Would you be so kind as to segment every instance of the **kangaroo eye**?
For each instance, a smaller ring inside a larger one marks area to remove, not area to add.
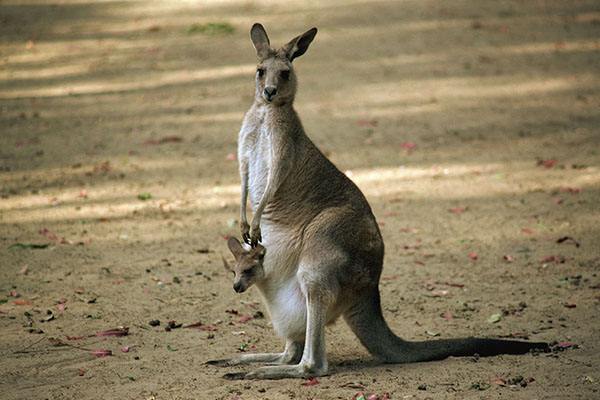
[[[290,75],[290,71],[288,70],[284,70],[286,71],[281,71],[281,75],[282,79],[287,80],[289,80]]]
[[[258,77],[263,77],[265,72],[266,71],[262,68],[258,68],[257,71]]]

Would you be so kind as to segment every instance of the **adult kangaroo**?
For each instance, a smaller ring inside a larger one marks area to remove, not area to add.
[[[245,291],[251,283],[256,285],[263,297],[277,334],[286,340],[283,353],[265,354],[242,354],[230,359],[208,362],[217,365],[235,365],[253,362],[273,364],[247,373],[227,374],[232,379],[269,379],[322,376],[328,373],[325,345],[325,326],[342,316],[365,347],[376,357],[387,363],[402,363],[443,359],[449,356],[520,354],[533,349],[546,349],[548,344],[508,340],[465,338],[415,342],[402,340],[392,332],[383,318],[378,287],[383,263],[384,245],[377,223],[367,200],[355,184],[326,158],[306,135],[293,105],[297,81],[292,62],[307,51],[317,32],[316,27],[307,31],[277,50],[270,47],[270,42],[263,25],[253,24],[251,38],[259,59],[255,79],[255,100],[245,116],[239,135],[238,154],[241,182],[241,235],[247,243],[254,247],[260,242],[264,248],[253,252],[235,240],[230,240],[229,245],[239,264],[236,268],[236,292]],[[246,208],[248,194],[254,215],[251,224],[247,223]]]

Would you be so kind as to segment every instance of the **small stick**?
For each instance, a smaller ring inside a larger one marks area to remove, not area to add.
[[[26,350],[39,343],[46,339],[46,337],[43,337],[38,340],[25,347],[20,350],[14,351],[13,354],[27,353],[27,351]]]

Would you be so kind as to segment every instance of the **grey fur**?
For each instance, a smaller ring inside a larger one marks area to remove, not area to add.
[[[295,38],[279,50],[270,49],[267,34],[261,24],[254,24],[251,35],[259,60],[257,70],[255,100],[246,114],[239,134],[238,151],[242,193],[241,197],[240,224],[242,237],[255,247],[261,240],[267,251],[262,264],[262,277],[253,281],[263,296],[277,334],[286,340],[284,353],[273,354],[242,355],[232,359],[215,361],[216,365],[231,365],[252,362],[263,362],[281,364],[261,368],[246,374],[229,374],[230,379],[252,378],[267,379],[320,376],[328,373],[324,334],[326,325],[342,316],[368,350],[382,361],[396,363],[441,359],[451,355],[523,353],[533,348],[545,348],[546,344],[471,338],[420,342],[407,342],[393,334],[382,316],[378,286],[383,264],[384,244],[375,218],[367,201],[355,184],[326,158],[306,135],[293,105],[297,83],[292,61],[304,53],[316,34],[316,27]],[[247,223],[246,206],[248,195],[254,215],[251,224]],[[234,243],[234,254],[240,251]],[[274,87],[277,95],[271,96]]]

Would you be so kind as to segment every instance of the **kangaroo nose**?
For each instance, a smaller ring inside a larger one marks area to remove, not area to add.
[[[266,88],[265,86],[264,92],[265,98],[266,96],[268,100],[272,100],[270,99],[275,96],[277,92],[277,88],[273,86],[267,86]]]

